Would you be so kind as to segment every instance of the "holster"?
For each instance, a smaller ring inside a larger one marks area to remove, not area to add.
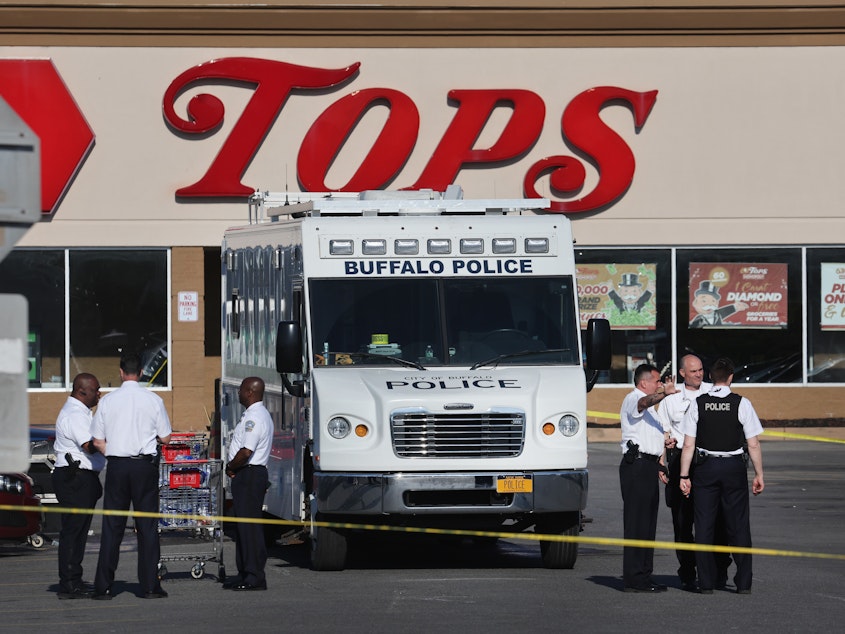
[[[69,481],[74,479],[78,473],[81,462],[82,461],[74,460],[69,452],[65,454],[65,458],[68,464],[65,474],[67,480]]]
[[[623,456],[626,463],[631,464],[636,460],[639,454],[639,445],[634,443],[630,439],[627,443],[628,448]]]

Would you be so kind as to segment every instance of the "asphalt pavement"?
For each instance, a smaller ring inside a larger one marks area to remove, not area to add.
[[[191,577],[192,561],[170,561],[163,585],[170,597],[149,601],[138,597],[136,542],[130,530],[125,537],[112,602],[56,599],[56,547],[48,542],[41,550],[19,544],[0,544],[0,631],[91,632],[319,632],[370,633],[458,631],[464,633],[587,631],[591,632],[720,631],[771,632],[839,631],[845,612],[845,509],[841,491],[845,478],[845,444],[802,441],[768,441],[763,444],[766,490],[752,501],[752,533],[755,547],[771,553],[755,555],[753,594],[746,596],[723,590],[707,596],[681,591],[674,550],[659,548],[655,553],[655,579],[670,586],[667,592],[656,595],[622,593],[621,547],[602,540],[622,538],[621,503],[618,480],[619,445],[611,442],[590,444],[590,489],[585,528],[581,536],[594,542],[582,543],[575,570],[544,570],[536,542],[513,539],[490,540],[377,532],[355,535],[349,567],[341,572],[316,572],[309,570],[306,546],[293,540],[271,546],[267,570],[267,592],[235,592],[223,589],[216,579],[217,563],[209,563],[201,579]],[[163,535],[163,552],[185,551],[186,544],[206,553],[211,545],[201,540],[172,542],[173,535]],[[89,540],[84,566],[87,580],[93,579],[99,536],[96,532]],[[667,507],[661,507],[657,540],[671,542],[671,521]],[[234,575],[234,543],[226,538],[222,554],[227,572]]]

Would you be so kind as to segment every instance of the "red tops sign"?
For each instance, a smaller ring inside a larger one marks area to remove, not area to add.
[[[191,68],[173,80],[163,98],[164,118],[173,128],[184,134],[204,135],[222,125],[225,108],[220,99],[205,93],[194,96],[188,103],[188,119],[181,118],[174,109],[175,100],[192,84],[212,80],[244,83],[255,86],[255,92],[201,180],[176,191],[177,195],[189,197],[247,196],[256,188],[243,184],[240,179],[294,91],[324,91],[349,81],[358,73],[359,63],[340,69],[324,69],[262,59],[236,57],[214,60]],[[472,166],[494,166],[524,156],[538,140],[546,115],[545,103],[537,93],[522,89],[452,90],[447,97],[458,109],[416,182],[409,189],[429,188],[440,191],[455,181],[460,170]],[[389,114],[383,129],[349,181],[335,192],[385,188],[404,166],[418,138],[420,116],[416,104],[406,94],[391,88],[364,88],[339,98],[315,119],[298,151],[297,176],[304,191],[334,191],[324,183],[328,170],[363,114],[375,104],[388,104]],[[566,201],[552,201],[552,211],[570,213],[599,210],[619,199],[632,183],[635,167],[634,154],[622,138],[599,118],[600,110],[610,104],[624,104],[632,110],[637,131],[643,126],[656,101],[657,91],[637,92],[617,87],[596,87],[580,93],[566,106],[561,119],[562,137],[599,170],[600,181],[588,194]],[[534,186],[540,177],[548,174],[553,192],[562,196],[575,194],[584,186],[587,172],[579,158],[559,154],[540,159],[529,168],[522,181],[526,197],[541,197]],[[474,147],[495,107],[510,105],[511,115],[499,137],[489,148]]]

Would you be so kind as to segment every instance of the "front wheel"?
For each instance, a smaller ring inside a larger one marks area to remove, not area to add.
[[[573,569],[578,555],[578,543],[573,541],[544,541],[540,540],[541,556],[544,567],[555,569]],[[580,532],[581,521],[579,512],[554,514],[546,518],[539,519],[535,529],[538,533],[550,535],[577,536]]]
[[[346,564],[348,547],[348,540],[346,532],[339,529],[312,525],[310,538],[311,546],[311,569],[318,571],[336,571],[343,570]],[[326,521],[323,517],[317,516],[317,521]]]

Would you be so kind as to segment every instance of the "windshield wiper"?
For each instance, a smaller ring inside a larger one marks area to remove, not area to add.
[[[572,350],[567,348],[563,349],[529,350],[525,350],[517,352],[501,354],[486,360],[477,362],[469,368],[470,371],[478,369],[480,367],[490,365],[496,366],[501,361],[505,359],[551,353],[556,353],[569,352]]]
[[[405,367],[412,367],[422,371],[427,370],[423,365],[417,362],[403,359],[403,358],[394,356],[377,354],[366,352],[333,352],[332,354],[342,355],[344,354],[353,357],[358,357],[382,360],[387,360]]]

